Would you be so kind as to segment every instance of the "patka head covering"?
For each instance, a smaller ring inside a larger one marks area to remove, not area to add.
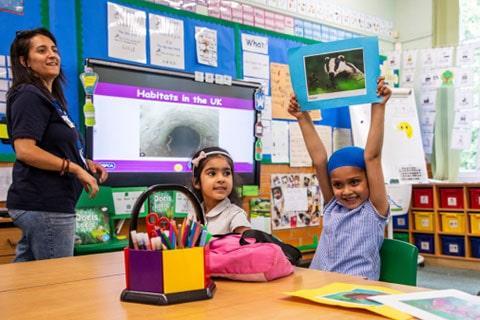
[[[351,166],[360,168],[365,170],[364,150],[365,149],[353,146],[348,146],[350,147],[345,147],[338,150],[334,152],[331,156],[328,161],[327,167],[328,175],[330,175],[333,170],[340,167],[347,166]]]

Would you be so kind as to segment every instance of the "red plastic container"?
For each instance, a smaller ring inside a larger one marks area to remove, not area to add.
[[[440,191],[440,208],[455,209],[460,209],[464,208],[463,189],[461,188],[441,188]]]
[[[480,188],[470,188],[469,191],[469,207],[472,209],[480,209]]]
[[[413,207],[416,208],[433,208],[433,192],[432,188],[413,188]]]

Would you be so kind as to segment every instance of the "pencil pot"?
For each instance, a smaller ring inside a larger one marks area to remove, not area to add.
[[[208,265],[208,246],[166,250],[142,250],[134,248],[134,242],[130,234],[129,247],[124,249],[124,256],[126,283],[126,288],[122,292],[121,297],[123,301],[162,305],[200,300],[212,298],[215,288],[215,283],[211,280]],[[174,190],[183,193],[192,202],[198,221],[204,224],[204,214],[199,202],[195,196],[186,187],[174,185],[154,185],[139,196],[132,210],[132,220],[129,231],[136,231],[139,212],[144,201],[153,193],[166,190]]]

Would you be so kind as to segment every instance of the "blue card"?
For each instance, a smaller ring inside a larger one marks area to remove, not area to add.
[[[303,110],[323,109],[341,107],[358,104],[381,102],[381,98],[376,95],[377,79],[380,75],[379,60],[378,37],[361,37],[351,39],[317,44],[289,49],[288,58],[292,85],[298,101]]]

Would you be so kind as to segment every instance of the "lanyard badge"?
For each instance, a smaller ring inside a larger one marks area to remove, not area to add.
[[[78,151],[80,158],[82,161],[85,167],[88,168],[86,159],[84,155],[84,151],[83,144],[81,140],[79,132],[76,129],[75,125],[71,119],[70,118],[68,114],[61,106],[59,102],[55,100],[53,104],[57,113],[61,118],[67,125],[71,129],[75,130],[76,142],[76,147]]]

